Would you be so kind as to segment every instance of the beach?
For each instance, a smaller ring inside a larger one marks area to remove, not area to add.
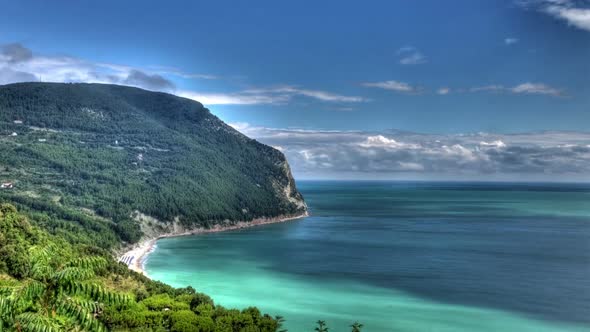
[[[144,239],[135,244],[118,257],[118,261],[127,265],[129,269],[147,276],[143,267],[145,261],[151,252],[155,250],[158,239],[172,237],[186,236],[200,234],[236,230],[252,227],[276,223],[285,222],[308,217],[310,213],[306,212],[298,215],[269,218],[259,218],[248,222],[244,221],[226,225],[222,225],[218,224],[210,228],[206,228],[200,227],[188,230],[184,229],[177,231],[165,232],[156,236]]]

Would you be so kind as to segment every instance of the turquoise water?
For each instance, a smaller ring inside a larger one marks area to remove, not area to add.
[[[365,331],[590,331],[590,189],[589,185],[366,182],[301,182],[298,187],[304,195],[313,215],[302,220],[235,231],[159,240],[155,251],[145,263],[149,277],[177,286],[191,286],[212,296],[216,303],[229,307],[244,307],[254,304],[270,314],[286,316],[289,331],[312,331],[316,320],[326,320],[333,331],[349,331],[348,325],[357,320],[365,325]]]

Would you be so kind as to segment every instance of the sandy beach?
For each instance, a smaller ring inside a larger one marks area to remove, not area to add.
[[[217,225],[209,229],[203,228],[196,228],[188,231],[164,233],[154,237],[143,240],[137,243],[122,255],[118,257],[118,261],[124,263],[132,270],[136,272],[141,273],[147,276],[143,268],[144,263],[150,253],[154,251],[156,247],[157,240],[162,238],[192,235],[242,229],[247,228],[276,223],[285,222],[308,217],[310,213],[306,212],[300,215],[285,217],[253,219],[255,220],[248,222],[241,221],[227,226]]]

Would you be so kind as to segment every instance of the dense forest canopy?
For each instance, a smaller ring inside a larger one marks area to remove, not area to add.
[[[0,189],[0,198],[17,205],[25,213],[45,213],[38,221],[54,232],[87,234],[87,242],[97,241],[107,248],[120,240],[136,242],[142,235],[134,214],[141,213],[165,222],[174,221],[186,225],[201,225],[206,227],[225,221],[248,221],[256,218],[300,214],[305,210],[305,203],[296,188],[284,155],[279,151],[246,137],[221,121],[199,103],[172,95],[123,86],[96,84],[23,83],[0,86],[0,182],[11,183],[15,188]]]

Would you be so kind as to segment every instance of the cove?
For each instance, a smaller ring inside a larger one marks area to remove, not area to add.
[[[543,331],[588,331],[590,286],[586,278],[590,264],[589,252],[590,216],[587,205],[590,189],[585,186],[462,183],[304,182],[299,185],[311,209],[312,216],[303,220],[227,232],[160,240],[144,266],[149,277],[177,286],[191,286],[212,296],[216,303],[229,307],[258,306],[263,312],[286,317],[289,331],[312,331],[316,320],[326,320],[333,331],[346,331],[351,323],[357,320],[363,323],[366,331]]]

